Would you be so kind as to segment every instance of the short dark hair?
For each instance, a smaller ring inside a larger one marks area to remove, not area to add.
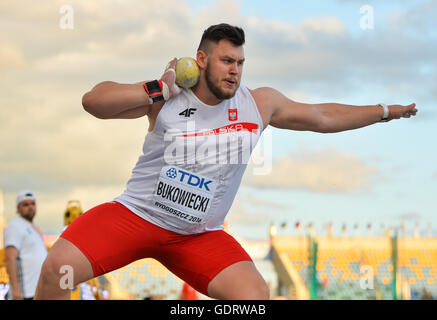
[[[243,29],[239,27],[230,25],[225,23],[220,23],[222,24],[213,25],[207,28],[204,32],[201,39],[198,49],[207,52],[209,42],[217,43],[223,39],[227,40],[237,46],[242,46],[245,42],[245,35]]]

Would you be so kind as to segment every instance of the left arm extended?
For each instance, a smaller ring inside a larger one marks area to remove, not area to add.
[[[384,111],[382,107],[378,105],[371,105],[359,106],[333,103],[310,104],[297,102],[289,99],[276,90],[269,88],[260,88],[256,95],[260,97],[259,101],[269,109],[270,117],[269,124],[277,128],[325,133],[332,133],[355,129],[367,126],[381,121],[383,117]],[[389,105],[389,114],[388,121],[403,117],[408,118],[417,114],[417,110],[414,103],[407,106],[397,105]]]
[[[321,104],[316,104],[315,106],[323,116],[324,128],[324,132],[329,133],[338,132],[360,128],[380,122],[383,117],[384,111],[381,105],[373,105],[359,106],[334,103],[325,103]],[[397,105],[388,105],[389,113],[388,121],[395,119],[400,119],[401,117],[408,118],[413,115],[416,115],[417,110],[414,103],[407,106]]]

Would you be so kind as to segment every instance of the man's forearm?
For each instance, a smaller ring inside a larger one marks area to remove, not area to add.
[[[9,278],[9,281],[12,288],[12,291],[21,291],[18,279],[18,270],[17,265],[15,260],[7,260],[6,263],[6,270],[8,274]]]
[[[383,108],[377,105],[359,106],[334,103],[315,104],[323,116],[324,122],[324,132],[329,133],[338,132],[355,129],[367,126],[381,121],[384,113]]]
[[[133,84],[118,84],[120,83],[106,81],[98,84],[90,91],[83,96],[82,103],[85,110],[95,116],[102,119],[109,118],[122,112],[142,106],[146,108],[149,103],[149,99],[143,85],[144,82]]]

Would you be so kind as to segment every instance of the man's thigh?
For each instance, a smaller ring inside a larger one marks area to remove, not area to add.
[[[73,243],[63,238],[58,238],[50,250],[46,259],[45,264],[49,264],[49,269],[52,275],[57,279],[62,278],[63,275],[69,273],[71,277],[69,284],[71,285],[75,285],[94,277],[94,275],[91,262],[88,259]]]
[[[174,234],[168,239],[163,247],[160,256],[156,258],[172,272],[202,294],[215,298],[227,298],[227,293],[223,291],[219,284],[223,283],[232,282],[232,277],[239,276],[239,271],[252,274],[248,279],[263,281],[253,264],[252,260],[242,246],[230,235],[223,231],[211,231],[200,234],[186,235]],[[214,281],[217,277],[222,280]]]
[[[235,300],[265,300],[269,299],[269,289],[265,281],[262,276],[256,268],[253,262],[247,261],[241,261],[231,265],[223,270],[209,283],[208,290],[208,296],[218,299]]]
[[[122,267],[136,260],[150,256],[154,250],[159,239],[160,235],[158,228],[133,213],[128,209],[119,203],[115,202],[109,202],[97,206],[86,212],[73,221],[71,225],[65,230],[61,237],[69,241],[81,251],[91,263],[94,275],[96,277]]]

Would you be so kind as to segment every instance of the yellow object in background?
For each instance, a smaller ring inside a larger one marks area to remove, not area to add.
[[[64,213],[64,225],[67,226],[73,222],[73,221],[83,213],[82,207],[80,201],[76,200],[72,200],[68,201],[66,209]]]
[[[71,295],[71,300],[79,300],[84,299],[88,300],[91,299],[102,300],[103,298],[99,290],[100,286],[96,278],[94,278],[77,286],[72,290]],[[64,226],[68,226],[77,218],[83,213],[83,209],[79,200],[71,200],[67,202],[66,209],[64,213]]]

